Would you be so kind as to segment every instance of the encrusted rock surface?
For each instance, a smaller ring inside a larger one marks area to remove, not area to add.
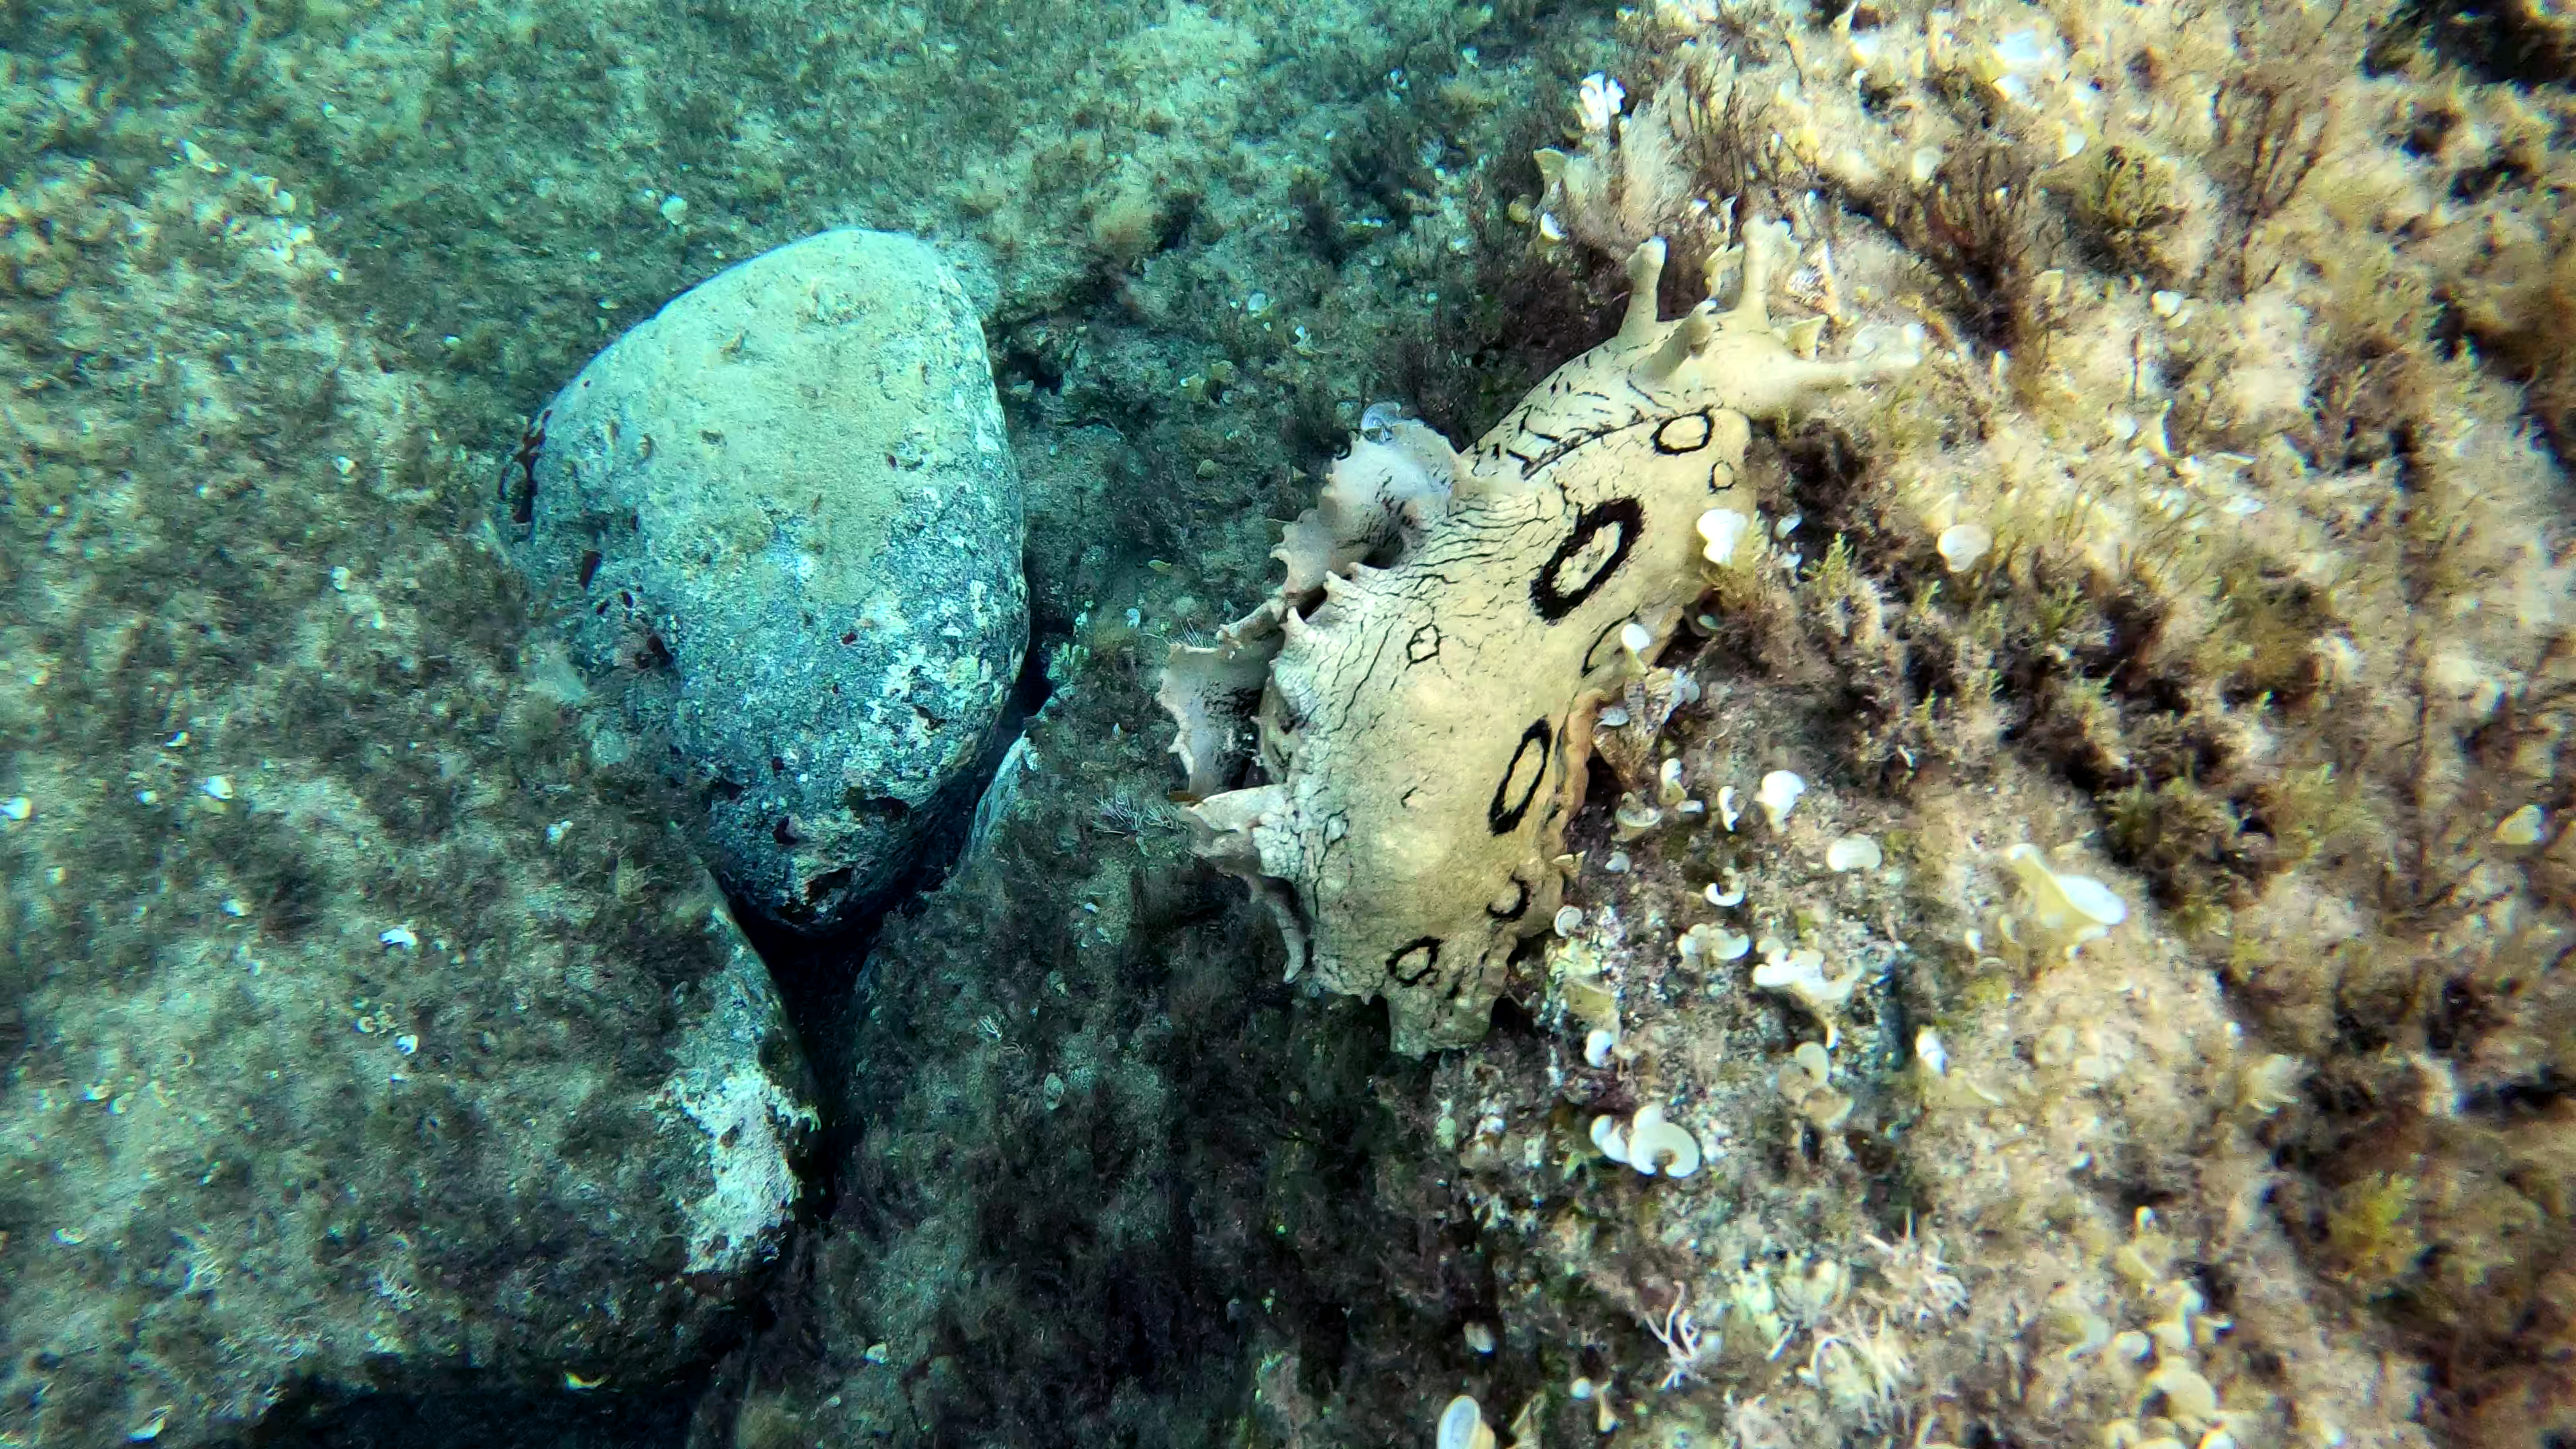
[[[70,171],[31,197],[87,243],[67,257],[70,285],[52,302],[14,304],[11,365],[40,337],[88,359],[0,452],[13,483],[0,524],[0,1321],[0,1444],[197,1446],[280,1429],[315,1397],[435,1389],[562,1399],[569,1375],[616,1391],[662,1383],[723,1348],[785,1231],[812,1090],[768,979],[670,820],[676,804],[641,767],[593,764],[561,694],[568,670],[523,645],[527,600],[469,524],[494,472],[437,443],[438,382],[329,316],[342,263],[284,210],[279,187],[203,152],[113,185],[97,170]]]
[[[1520,294],[1476,286],[1531,95],[1572,83],[1611,30],[1607,11],[1420,0],[1253,8],[582,3],[272,7],[178,0],[142,16],[83,2],[12,12],[0,87],[0,351],[13,385],[0,426],[0,799],[0,884],[0,1084],[94,1083],[104,1029],[74,1020],[174,962],[310,933],[358,954],[258,949],[270,1007],[219,994],[144,1015],[126,1117],[81,1101],[0,1171],[0,1387],[13,1414],[43,1396],[47,1443],[123,1440],[172,1402],[158,1445],[202,1442],[209,1424],[156,1355],[222,1364],[210,1379],[269,1442],[676,1446],[737,1285],[686,1271],[704,1135],[678,1111],[665,1151],[635,1151],[625,1128],[682,1070],[667,992],[721,962],[678,898],[702,887],[655,756],[625,727],[606,749],[511,567],[479,545],[524,425],[605,343],[729,262],[858,218],[989,253],[998,370],[1029,495],[1031,592],[1060,689],[996,863],[946,891],[876,964],[848,1104],[867,1146],[830,1253],[782,1253],[777,1339],[823,1355],[784,1430],[820,1440],[836,1414],[859,1442],[1217,1443],[1237,1406],[1232,1297],[1270,1236],[1257,1200],[1276,1139],[1208,1103],[1323,1101],[1289,1007],[1271,956],[1238,963],[1213,914],[1240,894],[1187,865],[1144,692],[1163,630],[1211,626],[1260,591],[1270,526],[1245,493],[1276,485],[1283,518],[1313,495],[1293,469],[1390,388],[1383,360],[1407,341],[1503,355],[1406,397],[1457,436],[1597,333],[1588,315],[1506,330]],[[414,1119],[287,1118],[258,1093],[357,1091],[340,1048],[397,1056],[348,1004],[396,984],[434,1010],[414,1063],[486,1028],[526,1102],[472,1078],[436,1114],[478,1132],[478,1153],[425,1157]],[[246,1104],[262,1126],[209,1186],[195,1161],[125,1180],[139,1227],[113,1255],[57,1246],[49,1167],[158,1105],[151,1080],[218,1123]],[[206,1274],[163,1262],[230,1194],[319,1242],[359,1289],[287,1310],[297,1280],[215,1243]],[[1316,1213],[1348,1201],[1385,1027],[1364,1022],[1332,1112],[1300,1106],[1292,1181]],[[440,1269],[409,1310],[364,1295],[368,1259],[318,1235],[335,1226],[419,1243]],[[1332,1263],[1342,1288],[1293,1290],[1318,1322],[1388,1319],[1369,1224]],[[698,1290],[670,1323],[591,1289],[610,1280]],[[361,828],[316,840],[263,807],[282,788]],[[340,1320],[381,1310],[414,1338],[359,1361]],[[94,1353],[56,1332],[75,1282],[114,1346]],[[762,1397],[705,1442],[771,1445]],[[264,1336],[281,1322],[328,1338],[290,1362]],[[490,1286],[555,1258],[535,1300]],[[787,1284],[831,1300],[818,1343]],[[162,1044],[195,1034],[194,1068],[161,1070]],[[236,789],[227,814],[192,786],[219,773]],[[420,950],[380,947],[377,933],[408,921]],[[685,956],[645,955],[680,919]]]
[[[980,753],[1014,681],[1027,638],[1022,503],[977,317],[959,282],[928,244],[893,234],[840,228],[770,251],[699,284],[604,350],[543,412],[504,498],[532,580],[559,606],[580,664],[622,704],[633,739],[607,726],[600,748],[676,753],[706,792],[705,828],[718,874],[751,905],[790,926],[827,928],[895,880],[922,838],[957,802],[950,790]]]

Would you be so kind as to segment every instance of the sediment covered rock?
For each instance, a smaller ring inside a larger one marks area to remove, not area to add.
[[[331,316],[346,260],[317,243],[274,181],[201,149],[112,187],[96,168],[62,166],[20,203],[66,239],[64,288],[0,347],[17,368],[38,336],[78,346],[93,362],[0,448],[14,490],[0,516],[0,1122],[0,1444],[193,1446],[284,1434],[309,1404],[379,1390],[562,1402],[576,1383],[612,1394],[681,1377],[725,1347],[788,1226],[813,1093],[771,984],[685,840],[667,824],[679,802],[637,763],[601,766],[580,735],[560,646],[527,638],[527,598],[476,527],[495,467],[465,462],[435,431],[454,394]],[[204,216],[203,229],[156,231],[152,217]]]
[[[560,605],[579,662],[622,706],[631,737],[612,729],[601,741],[612,753],[639,745],[669,755],[705,790],[704,834],[725,883],[756,909],[797,928],[827,928],[895,880],[924,836],[957,805],[952,789],[983,749],[1017,672],[1028,629],[1021,569],[1022,503],[977,318],[959,282],[927,244],[892,234],[840,228],[777,249],[710,278],[610,345],[540,415],[505,503],[528,544],[520,555],[533,580]]]

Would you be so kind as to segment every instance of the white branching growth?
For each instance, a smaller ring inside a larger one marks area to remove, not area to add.
[[[1674,1300],[1659,1324],[1649,1319],[1646,1326],[1667,1351],[1667,1372],[1658,1387],[1668,1391],[1689,1382],[1702,1367],[1723,1350],[1722,1335],[1705,1334],[1695,1321],[1687,1306],[1688,1286],[1676,1285]]]

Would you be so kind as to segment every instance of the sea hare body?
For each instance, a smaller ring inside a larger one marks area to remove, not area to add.
[[[1773,333],[1763,305],[1765,228],[1749,228],[1742,300],[1726,312],[1707,301],[1672,323],[1658,320],[1654,299],[1664,246],[1650,241],[1629,260],[1633,293],[1619,334],[1558,369],[1465,455],[1418,422],[1373,426],[1334,467],[1319,504],[1286,531],[1281,590],[1208,647],[1175,647],[1160,696],[1175,717],[1204,857],[1248,881],[1281,922],[1293,974],[1309,966],[1330,990],[1389,1001],[1395,1049],[1410,1055],[1480,1039],[1514,945],[1545,928],[1560,902],[1565,825],[1582,800],[1594,709],[1604,694],[1660,647],[1699,586],[1700,514],[1736,496],[1751,416],[1780,410],[1805,392],[1865,377],[1873,366],[1802,361]]]

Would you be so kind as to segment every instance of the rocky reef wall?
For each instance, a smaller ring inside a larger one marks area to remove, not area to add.
[[[457,1393],[508,1396],[517,1433],[555,1443],[1420,1443],[1459,1393],[1518,1443],[2529,1444],[2569,1425],[2566,646],[2567,83],[2545,6],[1298,6],[334,5],[12,10],[0,113],[8,278],[0,864],[7,1435],[173,1442],[448,1434]],[[793,1052],[694,1028],[740,960],[670,822],[704,782],[600,754],[579,684],[485,531],[529,416],[612,335],[729,262],[840,223],[931,234],[968,271],[1028,491],[1033,654],[1051,690],[969,859],[855,953],[784,957],[819,1082],[810,1148]],[[1786,343],[1841,357],[1870,326],[1919,334],[1918,367],[1751,431],[1736,544],[1602,736],[1563,919],[1515,961],[1482,1044],[1415,1063],[1389,1056],[1384,1008],[1287,984],[1276,932],[1190,853],[1154,695],[1160,663],[1271,591],[1269,550],[1377,401],[1464,441],[1616,326],[1635,244],[1667,238],[1667,318],[1732,278],[1743,222],[1785,219],[1797,249],[1768,298]],[[654,1167],[712,1170],[705,1122],[765,1122],[804,1175],[797,1230],[710,1279],[691,1251],[741,1248]],[[1701,1149],[1688,1177],[1632,1166],[1649,1107]],[[719,1111],[707,1084],[768,1077],[778,1110]],[[1806,786],[1775,823],[1754,802],[1775,772]]]

